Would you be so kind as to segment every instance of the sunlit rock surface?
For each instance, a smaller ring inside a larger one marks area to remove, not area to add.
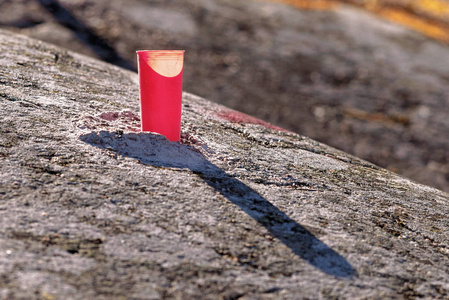
[[[182,142],[173,143],[156,134],[139,132],[138,80],[137,74],[52,46],[4,31],[0,31],[0,219],[0,299],[152,299],[167,298],[190,299],[206,298],[215,299],[382,298],[441,298],[449,292],[448,230],[449,196],[441,191],[417,184],[362,160],[305,137],[290,132],[187,93],[183,97]]]
[[[9,0],[0,2],[0,27],[15,31],[128,68],[136,67],[136,49],[185,49],[184,90],[252,115],[297,133],[308,136],[417,181],[449,192],[449,117],[449,79],[447,71],[449,67],[449,2],[445,0],[382,0],[376,1],[354,0],[277,0],[313,9],[300,10],[283,4],[264,1],[236,0],[76,0]]]

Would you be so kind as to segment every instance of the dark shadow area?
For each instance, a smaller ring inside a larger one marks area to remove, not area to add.
[[[318,269],[330,275],[342,278],[351,278],[355,273],[354,268],[340,255],[299,224],[293,220],[250,187],[239,180],[229,175],[224,171],[210,162],[196,149],[192,146],[170,142],[164,137],[147,133],[131,133],[123,134],[105,131],[101,131],[84,135],[79,138],[90,145],[115,152],[119,155],[135,158],[144,164],[160,167],[183,168],[189,169],[198,175],[209,185],[231,202],[236,205],[252,218],[262,225],[275,237],[288,247],[298,256]]]
[[[41,20],[35,19],[31,17],[27,16],[28,17],[21,20],[10,22],[1,22],[0,20],[0,25],[2,26],[6,26],[15,27],[21,29],[31,28],[38,25],[42,24],[44,22]]]
[[[136,71],[132,64],[123,58],[103,39],[97,35],[84,24],[77,19],[71,12],[56,0],[37,0],[45,9],[51,13],[60,24],[73,31],[80,41],[82,42],[94,51],[99,57],[101,59],[107,62],[129,70]]]

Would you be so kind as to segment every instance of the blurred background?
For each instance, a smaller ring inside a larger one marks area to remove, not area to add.
[[[249,114],[338,148],[417,181],[449,192],[449,0],[368,0],[309,0],[276,0],[270,1],[236,0],[0,0],[0,28],[20,33],[136,71],[136,50],[153,49],[185,49],[184,90]]]

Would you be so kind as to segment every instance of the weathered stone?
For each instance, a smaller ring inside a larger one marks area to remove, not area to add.
[[[449,196],[441,191],[417,184],[362,160],[297,134],[280,130],[261,121],[187,93],[183,97],[182,142],[173,143],[156,134],[139,132],[138,80],[136,74],[59,48],[0,30],[0,94],[1,104],[0,143],[0,297],[7,299],[117,299],[200,298],[221,299],[374,298],[443,298],[449,293],[448,232]]]
[[[16,0],[0,2],[0,26],[77,51],[92,55],[122,66],[136,65],[136,49],[187,49],[184,86],[185,90],[258,117],[293,131],[321,141],[425,184],[449,191],[449,146],[447,117],[449,92],[448,84],[449,54],[448,46],[350,5],[339,5],[325,11],[302,11],[282,4],[259,1],[224,0],[154,0],[150,1],[130,0],[77,0]],[[360,4],[385,16],[387,10],[411,24],[422,25],[424,31],[447,32],[447,0],[435,1],[384,0],[380,1],[338,0],[337,2]],[[285,1],[306,4],[307,1]]]

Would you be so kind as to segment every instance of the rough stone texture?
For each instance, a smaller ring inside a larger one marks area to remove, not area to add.
[[[449,102],[449,47],[399,25],[381,19],[365,11],[350,6],[340,5],[329,11],[302,11],[280,4],[235,0],[95,0],[38,0],[2,0],[0,4],[0,26],[57,44],[123,66],[135,65],[137,49],[186,49],[184,85],[185,90],[263,119],[272,123],[323,142],[425,184],[449,191],[449,124],[448,120]],[[442,6],[448,1],[423,1],[402,0],[362,1],[354,0],[349,2],[372,7],[403,8],[411,14],[406,20],[425,26],[419,19],[413,19],[413,13],[437,22],[440,17],[447,20],[446,11],[434,6],[440,2]],[[50,3],[63,5],[67,10],[57,9]]]
[[[62,49],[0,30],[0,119],[0,299],[288,299],[445,298],[449,292],[449,223],[449,194],[418,184],[357,158],[305,137],[275,127],[264,122],[187,93],[183,97],[182,143],[173,143],[158,135],[138,132],[138,83],[136,74]]]

